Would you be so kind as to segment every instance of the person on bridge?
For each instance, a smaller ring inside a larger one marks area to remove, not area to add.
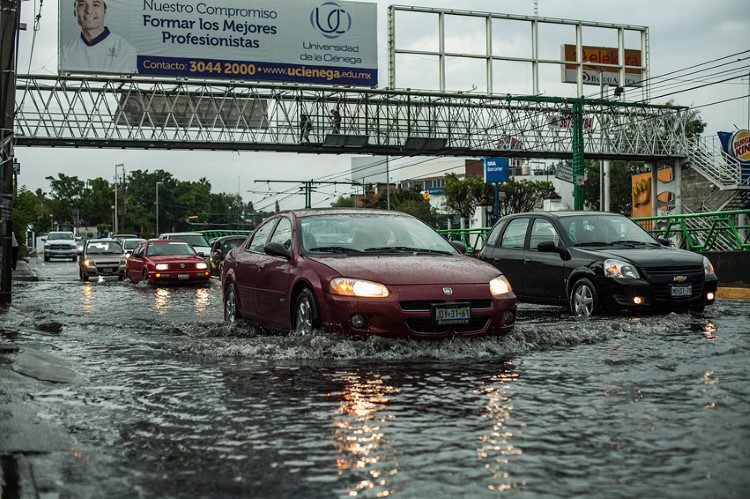
[[[335,135],[336,134],[340,133],[342,117],[337,108],[331,111],[332,131]]]
[[[309,135],[313,127],[313,124],[310,118],[305,114],[300,114],[300,131],[301,135],[300,138],[300,142],[305,141],[309,143],[310,142]]]
[[[111,32],[104,24],[107,8],[105,0],[74,0],[75,9],[74,14],[81,29],[80,35],[63,46],[60,53],[59,62],[59,70],[64,71],[101,72],[109,73],[130,74],[138,72],[137,63],[137,53],[134,47],[118,35]]]

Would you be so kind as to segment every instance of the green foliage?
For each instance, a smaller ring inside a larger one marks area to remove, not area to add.
[[[131,172],[116,186],[102,178],[85,181],[62,174],[46,178],[50,183],[49,199],[40,189],[34,194],[22,188],[18,193],[17,200],[19,226],[31,226],[34,231],[42,233],[50,230],[53,224],[73,223],[73,209],[78,209],[80,226],[96,227],[100,234],[112,231],[115,205],[115,187],[117,187],[117,203],[118,231],[125,233],[135,233],[148,237],[156,235],[156,188],[159,181],[159,232],[198,230],[214,228],[248,229],[243,214],[248,206],[252,211],[252,202],[246,206],[238,194],[211,193],[211,184],[204,178],[196,182],[184,182],[176,179],[168,172],[159,169],[153,172],[136,170]]]
[[[390,200],[390,210],[407,213],[417,218],[434,227],[438,224],[438,215],[435,209],[431,207],[429,200],[423,198],[418,188],[413,188],[408,190],[402,190],[400,189],[391,191],[389,195],[383,194],[368,206],[377,209],[386,209]]]
[[[547,181],[536,181],[522,180],[518,181],[511,177],[508,181],[499,185],[500,200],[499,201],[499,217],[508,214],[531,211],[537,208],[542,201],[555,193],[552,183]]]
[[[459,179],[457,175],[453,173],[449,173],[445,175],[444,196],[444,205],[447,210],[457,214],[462,218],[468,219],[472,217],[475,211],[477,206],[489,204],[489,185],[485,183],[483,179],[479,178],[469,178]]]
[[[338,208],[351,207],[355,207],[355,198],[351,196],[345,196],[341,195],[334,203],[331,203],[331,207]]]

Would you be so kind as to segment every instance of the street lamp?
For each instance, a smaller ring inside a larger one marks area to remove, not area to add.
[[[155,185],[156,191],[156,232],[155,237],[159,237],[160,232],[159,229],[159,185],[163,184],[163,182],[159,181],[157,181]]]

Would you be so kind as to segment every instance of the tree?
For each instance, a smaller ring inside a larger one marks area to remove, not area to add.
[[[334,203],[331,203],[331,207],[337,208],[348,207],[355,207],[355,198],[351,196],[345,196],[341,195]]]
[[[390,192],[390,209],[394,211],[398,211],[409,214],[423,221],[431,226],[436,227],[438,223],[438,217],[436,209],[431,206],[428,199],[423,197],[418,188],[414,188],[405,190],[399,189]],[[387,209],[388,198],[384,195],[381,195],[367,206],[376,209]]]
[[[532,181],[524,180],[516,181],[513,177],[506,182],[501,184],[498,189],[501,194],[501,198],[498,203],[499,205],[499,212],[498,216],[502,216],[513,213],[525,212],[532,211],[538,207],[544,199],[548,198],[556,192],[551,182],[545,181]]]
[[[55,221],[59,223],[73,222],[73,208],[80,210],[82,198],[85,193],[86,183],[75,176],[68,176],[59,172],[57,178],[50,176],[44,178],[50,182],[51,193],[50,196],[50,208]]]
[[[469,178],[459,179],[457,175],[453,173],[449,173],[445,175],[444,196],[444,205],[446,209],[460,215],[462,227],[465,219],[470,219],[473,215],[477,206],[484,204],[489,204],[489,188],[491,187],[480,178]]]

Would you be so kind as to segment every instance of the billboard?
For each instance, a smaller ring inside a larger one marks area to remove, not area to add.
[[[640,50],[624,49],[625,62],[619,62],[618,48],[582,46],[582,63],[588,63],[616,65],[621,67],[625,66],[625,86],[640,86],[642,79],[642,62]],[[619,68],[613,67],[603,67],[584,65],[582,69],[583,75],[583,84],[601,85],[600,76],[605,85],[619,85]],[[563,62],[572,63],[563,65],[562,83],[577,83],[576,64],[576,45],[564,44],[561,48],[561,57]]]
[[[253,0],[185,0],[175,1],[145,0],[136,2],[121,0],[59,0],[59,46],[58,69],[59,73],[76,73],[126,75],[134,74],[202,79],[206,78],[339,85],[377,86],[377,7],[375,3],[317,0],[277,0],[273,2]]]

